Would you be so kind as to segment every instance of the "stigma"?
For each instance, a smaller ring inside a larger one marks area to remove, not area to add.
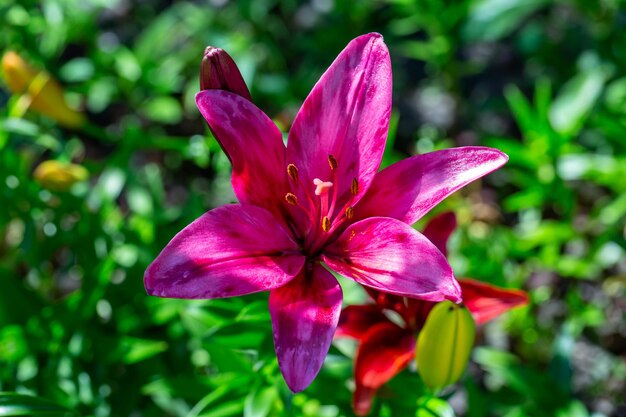
[[[320,196],[328,193],[329,190],[333,187],[333,183],[329,181],[323,181],[318,178],[314,178],[313,182],[316,188],[315,187],[315,192],[314,192],[316,196]]]

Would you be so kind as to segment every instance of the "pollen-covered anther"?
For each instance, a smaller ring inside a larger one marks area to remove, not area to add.
[[[297,181],[298,179],[298,171],[297,167],[293,164],[288,164],[287,168],[287,172],[289,176],[293,181]]]
[[[295,206],[298,204],[298,200],[297,196],[292,193],[287,193],[285,196],[285,201],[286,199],[287,203],[293,206]]]
[[[328,232],[330,230],[331,222],[330,224],[330,219],[326,216],[325,215],[322,219],[321,227],[324,232]]]
[[[353,207],[349,206],[347,208],[345,212],[346,216],[347,219],[351,219],[353,217],[354,213]]]
[[[336,170],[338,166],[338,163],[334,156],[329,154],[328,157],[328,159],[329,165],[332,171]]]
[[[315,193],[316,196],[320,196],[324,194],[328,193],[329,189],[333,187],[333,183],[328,181],[323,181],[316,177],[313,181],[314,185],[316,186]]]
[[[355,177],[352,181],[350,189],[352,195],[356,196],[357,195],[359,191],[359,186],[358,181]]]

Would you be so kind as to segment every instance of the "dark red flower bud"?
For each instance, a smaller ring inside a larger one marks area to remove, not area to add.
[[[231,57],[222,49],[209,46],[205,49],[201,65],[200,78],[200,90],[218,89],[232,92],[252,101],[251,96],[243,78],[237,66]]]

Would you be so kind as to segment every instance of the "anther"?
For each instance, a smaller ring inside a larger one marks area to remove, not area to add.
[[[338,163],[334,156],[329,154],[328,156],[328,160],[330,167],[332,171],[336,170],[338,166]]]
[[[288,164],[287,168],[287,172],[290,177],[293,181],[297,181],[298,179],[298,171],[297,167],[293,164]]]
[[[324,216],[322,220],[321,226],[323,231],[327,233],[330,229],[330,219],[326,216]]]
[[[358,182],[356,178],[355,177],[352,181],[350,190],[352,195],[357,195],[359,191],[359,186]]]
[[[292,193],[288,193],[285,195],[285,199],[290,205],[295,206],[299,203],[298,202],[297,196]]]
[[[349,206],[347,208],[345,212],[346,216],[347,219],[351,219],[353,217],[354,213],[353,207]]]

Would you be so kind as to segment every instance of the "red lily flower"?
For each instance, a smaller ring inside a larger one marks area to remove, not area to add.
[[[289,133],[288,146],[284,145],[281,132],[267,116],[245,97],[220,88],[201,91],[196,97],[198,108],[233,164],[232,183],[240,204],[227,205],[207,212],[176,235],[144,273],[144,284],[148,293],[154,296],[191,299],[228,297],[270,290],[269,308],[272,319],[274,343],[279,365],[288,386],[294,393],[307,387],[319,371],[331,343],[341,312],[342,291],[330,269],[363,285],[389,293],[433,301],[460,301],[460,289],[444,256],[430,241],[410,226],[444,198],[466,184],[498,168],[507,161],[507,156],[495,149],[472,147],[451,149],[413,157],[378,172],[384,148],[391,111],[391,65],[388,51],[380,34],[367,34],[354,39],[337,58],[315,86],[300,110]],[[238,85],[230,71],[224,86]]]
[[[416,335],[423,326],[430,311],[437,303],[429,301],[408,298],[381,292],[365,287],[376,304],[347,306],[342,312],[335,336],[339,337],[343,336],[355,338],[360,341],[355,358],[354,372],[356,387],[353,399],[353,408],[357,415],[364,416],[369,413],[374,395],[379,388],[406,367],[415,358]],[[477,324],[483,324],[511,309],[528,303],[528,296],[524,291],[501,288],[471,279],[460,279],[459,283],[461,287],[463,302],[470,312]],[[445,255],[448,238],[457,225],[454,213],[446,212],[432,219],[423,232]],[[404,325],[400,326],[393,322],[384,314],[385,310],[395,311],[402,318]]]

